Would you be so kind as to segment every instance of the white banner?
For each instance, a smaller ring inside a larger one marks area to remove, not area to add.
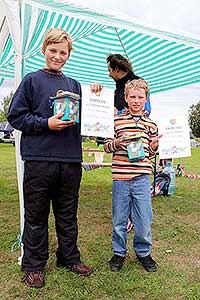
[[[81,123],[81,135],[87,136],[104,137],[102,138],[109,137],[113,138],[114,134],[114,91],[111,89],[103,88],[100,94],[91,93],[90,86],[82,86],[82,100]]]
[[[188,121],[186,116],[177,116],[175,117],[171,116],[167,116],[166,119],[162,120],[161,124],[159,126],[159,133],[163,134],[163,137],[160,139],[159,144],[159,158],[162,159],[176,158],[185,157],[191,156],[190,139]]]

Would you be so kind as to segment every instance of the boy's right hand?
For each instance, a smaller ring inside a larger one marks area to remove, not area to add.
[[[122,135],[122,136],[116,139],[115,140],[115,146],[118,148],[120,148],[124,150],[127,150],[127,148],[126,148],[130,141],[124,139],[127,137],[124,135]]]
[[[63,115],[63,113],[60,113],[56,115],[49,118],[48,121],[48,126],[50,130],[61,130],[65,128],[76,124],[74,121],[65,121],[61,120],[61,119]]]

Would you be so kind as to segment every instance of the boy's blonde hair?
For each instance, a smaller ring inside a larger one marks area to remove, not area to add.
[[[138,90],[140,89],[144,89],[145,91],[146,96],[147,96],[149,91],[149,87],[146,81],[142,79],[135,79],[131,81],[128,81],[125,85],[125,89],[124,93],[126,98],[128,95],[129,90],[132,88],[134,88]]]
[[[67,42],[68,43],[69,57],[72,49],[73,50],[71,37],[70,36],[66,31],[60,28],[51,28],[45,35],[43,40],[42,47],[42,51],[45,52],[47,46],[53,43]]]

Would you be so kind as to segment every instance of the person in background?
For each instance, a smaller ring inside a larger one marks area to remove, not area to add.
[[[158,131],[157,126],[146,114],[144,110],[144,106],[147,100],[149,88],[146,82],[140,78],[129,82],[125,85],[125,100],[129,107],[120,114],[115,115],[114,122],[115,134],[114,138],[105,140],[104,148],[107,153],[113,153],[112,166],[112,177],[113,181],[112,190],[112,222],[113,226],[112,233],[112,244],[114,254],[109,263],[111,271],[120,271],[124,262],[127,250],[127,226],[128,218],[131,214],[131,219],[134,220],[134,230],[133,245],[137,258],[148,272],[153,272],[157,270],[157,265],[150,255],[152,246],[151,230],[152,216],[152,210],[150,186],[150,175],[152,172],[152,166],[150,158],[155,155],[158,149],[158,139],[162,136],[158,136]],[[128,146],[133,146],[131,155],[134,156],[134,161],[130,159],[127,149]],[[133,136],[138,135],[137,144],[131,143]],[[138,153],[139,139],[141,148]]]
[[[122,110],[126,107],[128,107],[127,103],[124,98],[124,95],[125,85],[128,81],[136,79],[140,79],[140,77],[136,75],[133,71],[132,65],[131,62],[120,54],[111,54],[107,56],[107,66],[109,74],[109,78],[110,76],[115,82],[116,86],[114,94],[114,101],[115,113]],[[91,92],[101,92],[103,85],[97,83],[93,83],[89,86],[91,86]],[[151,109],[150,98],[148,93],[148,99],[146,103],[145,104],[145,110],[148,116],[150,115]]]
[[[24,282],[27,287],[40,288],[44,286],[44,270],[48,257],[48,220],[50,209],[50,200],[52,200],[53,211],[55,219],[55,223],[58,242],[58,247],[56,252],[57,260],[57,266],[62,266],[79,275],[86,276],[92,274],[92,268],[86,265],[81,261],[79,250],[77,246],[78,230],[77,219],[78,197],[82,171],[81,163],[82,159],[82,154],[80,130],[80,125],[72,121],[62,121],[63,112],[54,115],[49,104],[50,97],[55,97],[59,91],[67,91],[75,93],[81,96],[81,87],[78,81],[65,76],[61,70],[69,58],[72,50],[72,42],[70,36],[63,30],[59,28],[49,29],[43,40],[42,50],[46,61],[46,66],[42,69],[26,75],[19,86],[12,99],[7,118],[11,125],[22,132],[21,141],[21,155],[25,163],[23,188],[25,212],[25,220],[23,236],[24,253],[22,260],[22,269],[25,273]]]

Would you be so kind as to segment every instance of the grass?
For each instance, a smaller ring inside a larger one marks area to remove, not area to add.
[[[19,210],[14,147],[9,144],[0,144],[0,224],[1,228],[0,245],[0,266],[1,278],[0,299],[5,300],[9,299],[30,300],[46,299],[89,300],[144,300],[200,300],[200,275],[199,238],[200,234],[199,219],[200,203],[199,198],[200,192],[199,185],[200,179],[190,179],[182,177],[176,178],[176,194],[170,197],[157,197],[153,199],[153,208],[154,216],[152,229],[153,235],[153,256],[160,266],[158,272],[152,274],[144,271],[138,262],[132,249],[132,230],[128,237],[128,253],[126,262],[121,272],[113,273],[109,271],[108,262],[112,255],[111,244],[111,173],[110,168],[97,169],[87,172],[83,171],[83,177],[81,186],[78,217],[79,223],[79,247],[81,251],[82,259],[94,268],[95,272],[89,278],[80,278],[64,269],[56,268],[55,260],[56,239],[52,212],[49,221],[49,259],[46,268],[46,286],[40,290],[26,288],[21,282],[23,275],[17,262],[20,253],[19,249],[12,251],[12,245],[16,242],[19,231]],[[200,167],[199,163],[200,149],[192,149],[192,157],[181,160],[187,173],[193,173],[200,174]],[[85,160],[93,159],[85,153]],[[105,160],[110,161],[110,156],[106,154]]]

